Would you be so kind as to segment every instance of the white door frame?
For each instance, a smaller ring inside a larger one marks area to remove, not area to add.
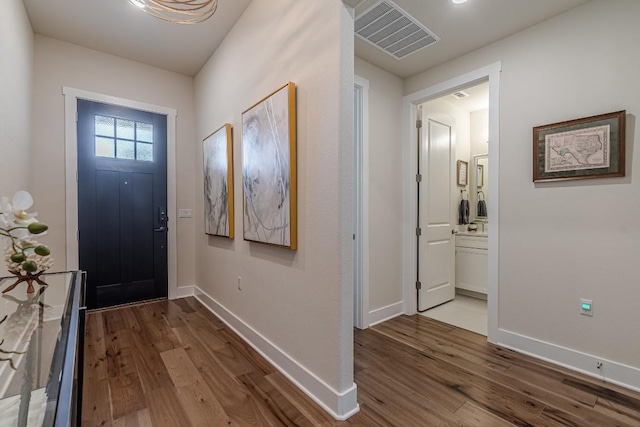
[[[356,149],[354,175],[354,237],[354,326],[360,329],[365,329],[369,327],[369,196],[369,81],[355,74],[354,79],[354,86],[359,92],[361,96],[360,102],[354,104],[354,120],[361,118],[360,122],[362,127],[360,132],[354,132],[354,145]]]
[[[78,221],[77,155],[77,100],[80,99],[150,112],[167,116],[167,190],[168,216],[168,295],[170,299],[179,298],[177,283],[177,262],[176,205],[176,124],[177,110],[175,109],[83,90],[64,86],[62,92],[65,99],[65,178],[66,198],[65,202],[66,210],[66,270],[77,270],[79,266]]]
[[[417,205],[416,180],[416,132],[417,106],[423,103],[488,80],[489,84],[489,162],[489,192],[492,196],[492,209],[489,209],[489,230],[488,243],[489,247],[488,274],[488,341],[495,343],[497,339],[498,328],[499,266],[499,180],[500,173],[499,158],[500,135],[499,130],[499,83],[502,64],[497,62],[403,97],[403,170],[407,171],[403,177],[403,292],[405,313],[411,315],[417,313],[416,304],[416,235],[415,230]]]

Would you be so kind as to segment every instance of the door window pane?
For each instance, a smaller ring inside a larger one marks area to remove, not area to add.
[[[136,138],[137,141],[140,141],[152,143],[153,141],[153,124],[137,122],[136,125],[137,129]]]
[[[135,122],[129,120],[117,119],[116,124],[116,134],[117,138],[122,139],[128,139],[133,140],[135,139],[134,128]]]
[[[125,159],[134,160],[135,158],[134,145],[134,141],[122,140],[117,140],[117,158],[121,159]]]
[[[95,155],[98,157],[108,157],[113,158],[115,155],[115,144],[113,139],[109,138],[100,137],[96,136],[95,141]]]
[[[107,116],[95,115],[95,155],[99,157],[106,157],[125,160],[133,160],[151,162],[153,161],[153,147],[154,125],[150,123],[139,122]]]
[[[95,117],[95,135],[114,137],[114,128],[115,118],[97,115]]]
[[[144,143],[138,142],[137,145],[137,154],[136,159],[140,161],[153,161],[153,145],[151,144]]]

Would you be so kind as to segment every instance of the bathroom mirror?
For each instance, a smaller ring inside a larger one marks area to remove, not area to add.
[[[481,154],[473,156],[472,168],[470,176],[470,187],[471,211],[474,219],[484,221],[488,219],[489,202],[488,171],[488,154]]]

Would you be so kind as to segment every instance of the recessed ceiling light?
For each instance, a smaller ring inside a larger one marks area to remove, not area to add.
[[[455,4],[460,4],[465,3],[469,0],[450,0]]]

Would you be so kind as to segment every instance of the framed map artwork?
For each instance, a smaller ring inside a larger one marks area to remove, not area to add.
[[[537,182],[625,176],[625,124],[626,110],[536,127],[533,128],[533,181]]]

